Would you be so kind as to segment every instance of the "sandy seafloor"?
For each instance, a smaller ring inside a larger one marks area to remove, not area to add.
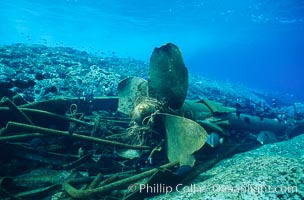
[[[136,76],[147,78],[148,63],[128,58],[119,58],[114,56],[106,57],[99,57],[91,55],[86,52],[64,47],[48,47],[41,45],[33,45],[16,44],[12,45],[0,46],[0,95],[10,97],[20,95],[29,102],[38,101],[60,97],[80,97],[89,95],[98,96],[113,96],[117,95],[116,89],[119,82],[129,76]],[[192,191],[188,192],[173,192],[155,197],[152,199],[304,199],[304,135],[300,135],[290,140],[273,144],[265,145],[258,149],[236,155],[219,163],[215,167],[199,176],[194,182],[199,188],[207,185],[216,187],[215,191],[210,190],[204,193]],[[202,99],[206,98],[215,100],[229,106],[234,106],[236,102],[242,103],[251,102],[257,105],[261,102],[271,107],[272,99],[276,98],[276,102],[286,114],[292,115],[294,102],[303,105],[297,98],[288,94],[260,91],[248,88],[242,84],[212,80],[205,77],[197,76],[190,73],[189,89],[187,99]],[[231,190],[219,192],[220,187],[236,187],[245,186],[243,184],[259,186],[269,185],[273,190],[269,192],[245,191],[231,192]],[[279,192],[273,191],[277,187],[287,187],[296,185],[297,191],[289,192]]]

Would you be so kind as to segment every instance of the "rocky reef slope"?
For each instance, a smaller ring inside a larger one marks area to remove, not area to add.
[[[247,152],[235,155],[231,158],[223,160],[211,169],[202,174],[190,185],[184,187],[180,187],[174,192],[152,198],[153,200],[170,199],[200,199],[209,200],[224,199],[228,200],[241,199],[248,200],[277,199],[304,199],[304,135],[302,134],[288,141],[273,144],[265,145],[260,148]]]
[[[108,57],[99,57],[91,55],[86,52],[66,47],[48,47],[41,45],[33,45],[16,44],[0,46],[0,96],[7,96],[11,97],[17,94],[22,96],[29,101],[37,101],[54,98],[60,96],[73,97],[90,95],[99,96],[108,96],[117,95],[116,90],[118,82],[128,76],[137,76],[147,78],[147,74],[148,64],[131,58],[119,58],[114,56]],[[197,99],[208,98],[223,102],[230,101],[240,98],[250,99],[256,101],[265,101],[256,92],[238,84],[217,81],[202,77],[196,76],[190,74],[188,99]]]

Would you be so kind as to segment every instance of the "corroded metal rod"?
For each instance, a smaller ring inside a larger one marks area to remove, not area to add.
[[[34,124],[23,111],[18,108],[9,98],[5,97],[4,96],[1,100],[1,102],[3,102],[9,109],[13,111],[16,116],[23,122],[27,124],[34,125]]]
[[[145,146],[131,145],[118,142],[89,136],[82,135],[75,133],[71,135],[70,135],[68,131],[64,131],[47,128],[20,123],[14,122],[8,122],[6,128],[7,131],[13,130],[11,131],[29,132],[40,133],[52,135],[69,136],[72,136],[73,138],[101,144],[106,145],[124,148],[142,150],[148,150],[152,148],[149,146]]]
[[[27,134],[14,135],[10,136],[4,136],[0,137],[0,142],[5,141],[3,142],[12,141],[27,139],[37,137],[43,137],[47,136],[45,134],[37,133],[31,133]]]
[[[123,188],[129,185],[134,182],[152,175],[161,169],[171,168],[172,167],[178,165],[178,162],[172,162],[174,163],[170,163],[160,166],[159,168],[155,168],[145,172],[114,182],[107,185],[105,185],[95,189],[79,190],[78,190],[71,185],[67,182],[62,185],[64,189],[68,194],[74,198],[81,199],[86,199],[92,196],[97,194],[101,195],[114,190]]]
[[[19,110],[28,115],[31,116],[39,115],[41,118],[44,117],[48,117],[51,119],[57,119],[69,122],[73,122],[79,124],[88,126],[92,126],[94,125],[87,122],[73,118],[58,114],[42,110],[35,109],[29,108],[19,108]],[[11,114],[11,112],[9,108],[5,107],[0,107],[0,110],[4,115],[8,114],[7,115]]]

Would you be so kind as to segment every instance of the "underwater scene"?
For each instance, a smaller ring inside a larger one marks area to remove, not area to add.
[[[304,1],[298,0],[187,0],[148,0],[144,1],[126,0],[17,0],[13,1],[1,0],[0,5],[0,200],[21,200],[25,199],[60,200],[83,199],[95,200],[188,199],[232,200],[239,199],[257,200],[264,199],[304,199]]]

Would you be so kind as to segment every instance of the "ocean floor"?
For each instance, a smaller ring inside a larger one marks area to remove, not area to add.
[[[209,200],[224,199],[231,200],[238,199],[251,200],[274,199],[297,199],[299,200],[304,198],[304,136],[303,134],[288,141],[272,144],[265,145],[257,149],[243,153],[237,154],[230,158],[221,161],[211,169],[201,174],[192,184],[181,187],[177,191],[152,198],[153,200],[170,199],[200,199]]]

